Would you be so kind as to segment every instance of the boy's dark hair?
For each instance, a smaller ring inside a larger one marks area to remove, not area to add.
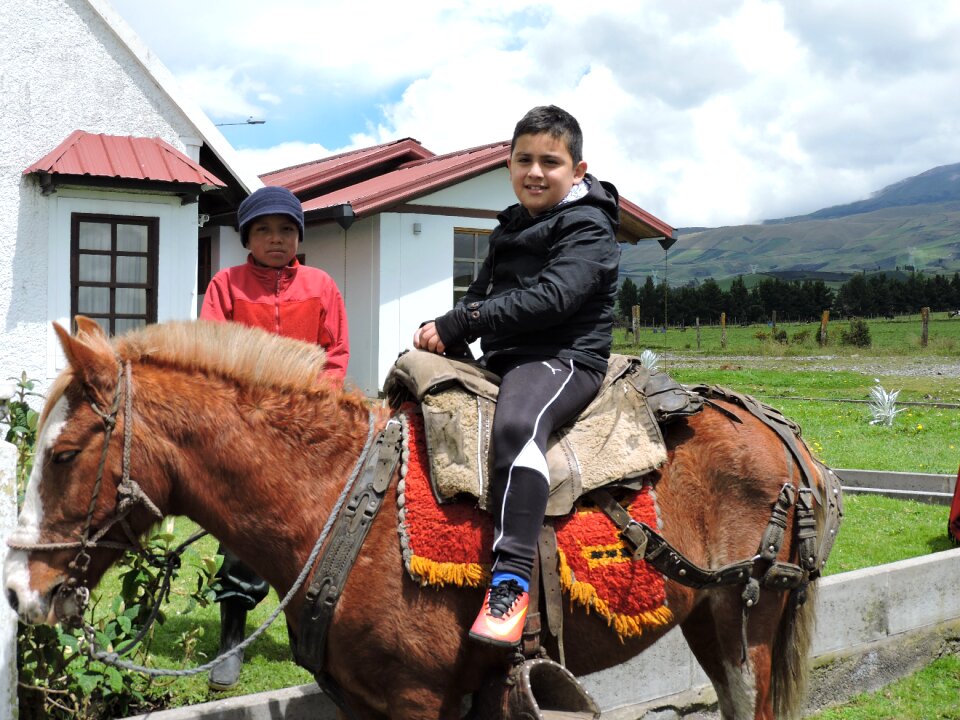
[[[534,107],[526,113],[516,125],[511,143],[511,155],[515,147],[517,140],[521,135],[547,133],[556,138],[563,138],[575,166],[582,161],[582,152],[583,138],[581,129],[576,118],[566,111],[554,105]]]

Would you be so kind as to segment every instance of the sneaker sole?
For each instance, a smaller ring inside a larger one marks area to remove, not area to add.
[[[469,637],[479,642],[497,647],[506,648],[515,648],[519,646],[521,642],[521,638],[514,642],[498,640],[485,635],[474,633],[472,630],[468,632]]]

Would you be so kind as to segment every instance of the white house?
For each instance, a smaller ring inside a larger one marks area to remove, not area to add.
[[[195,317],[197,302],[197,270],[202,242],[222,222],[232,234],[236,204],[262,183],[254,174],[241,171],[234,151],[207,117],[180,94],[168,72],[104,0],[33,0],[0,4],[0,200],[0,382],[24,371],[44,388],[64,364],[50,326],[54,320],[69,328],[72,315],[82,311],[117,331],[138,323]]]
[[[502,141],[437,157],[414,139],[408,138],[272,172],[261,176],[265,184],[289,187],[303,202],[307,227],[302,249],[307,263],[325,268],[337,281],[344,295],[350,323],[351,351],[349,377],[369,395],[376,395],[397,355],[409,347],[413,332],[421,322],[445,312],[466,289],[486,255],[488,233],[497,225],[496,214],[515,201],[506,166],[510,143]],[[622,197],[620,241],[629,242],[675,236],[674,229]]]
[[[500,142],[439,156],[409,138],[276,171],[259,178],[243,172],[233,150],[209,119],[181,94],[169,73],[104,0],[33,0],[29,3],[0,3],[0,178],[0,381],[24,371],[44,389],[64,364],[50,324],[55,321],[69,327],[73,314],[89,314],[114,333],[142,323],[194,317],[209,278],[219,268],[243,262],[246,255],[234,226],[236,205],[262,183],[288,186],[303,201],[307,226],[301,260],[329,271],[344,295],[350,324],[351,352],[348,378],[368,395],[375,397],[393,360],[407,346],[418,323],[444,312],[475,275],[498,211],[515,202],[507,176],[508,143]],[[673,228],[622,199],[623,242],[674,235]]]

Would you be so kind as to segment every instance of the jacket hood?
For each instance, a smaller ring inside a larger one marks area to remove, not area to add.
[[[508,207],[498,215],[498,221],[506,228],[514,229],[550,218],[563,209],[583,205],[591,205],[597,207],[610,217],[616,231],[619,227],[619,193],[615,186],[610,182],[598,180],[595,176],[587,173],[584,179],[591,184],[588,193],[577,200],[566,203],[561,203],[535,217],[531,216],[527,210],[519,202]]]

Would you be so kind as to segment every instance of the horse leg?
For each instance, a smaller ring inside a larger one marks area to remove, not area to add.
[[[744,663],[741,631],[742,621],[742,602],[739,588],[709,591],[680,626],[691,650],[716,690],[721,717],[725,720],[775,720],[770,695],[771,638],[766,636],[756,616],[748,620],[748,660]],[[777,598],[763,598],[770,601]]]

